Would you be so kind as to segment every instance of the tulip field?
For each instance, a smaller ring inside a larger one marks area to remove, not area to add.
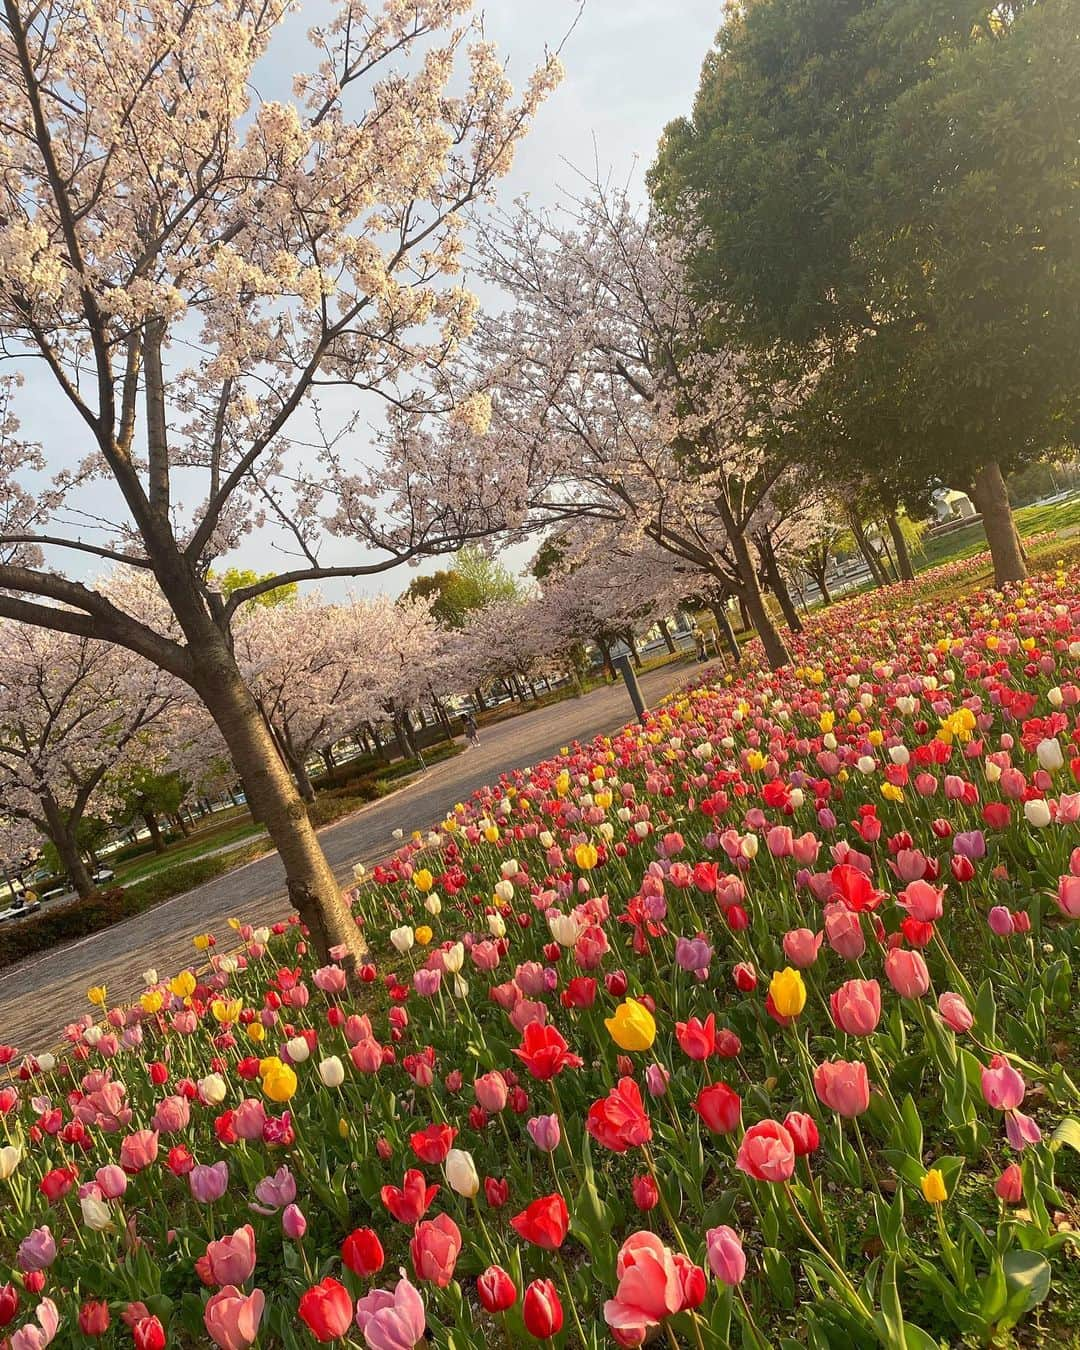
[[[490,785],[357,881],[353,906],[371,957],[353,976],[308,948],[300,923],[206,934],[186,971],[147,970],[140,1000],[117,1008],[99,986],[61,1048],[0,1046],[0,1339],[13,1350],[48,1346],[309,1347],[318,1342],[388,1350],[544,1346],[803,1347],[1080,1344],[1074,1298],[1080,1227],[1080,1103],[1075,970],[1080,952],[1080,572],[1061,565],[1009,590],[943,600],[976,565],[966,562],[816,614],[781,672],[755,668],[683,691],[636,723]]]

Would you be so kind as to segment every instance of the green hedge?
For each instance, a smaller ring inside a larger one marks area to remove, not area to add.
[[[12,964],[36,953],[99,931],[213,879],[267,852],[270,845],[264,839],[232,851],[165,869],[129,886],[108,889],[60,907],[46,908],[36,916],[10,922],[0,932],[0,967]]]

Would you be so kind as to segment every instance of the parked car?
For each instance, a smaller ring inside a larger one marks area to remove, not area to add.
[[[115,872],[106,865],[101,865],[91,874],[91,879],[95,885],[103,885],[115,879]]]

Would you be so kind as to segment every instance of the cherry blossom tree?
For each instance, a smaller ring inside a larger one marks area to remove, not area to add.
[[[799,391],[759,382],[739,352],[709,348],[705,339],[718,317],[692,298],[680,243],[637,214],[624,194],[595,186],[581,199],[552,214],[525,207],[484,232],[481,259],[487,278],[512,297],[512,308],[481,321],[472,373],[476,389],[492,399],[489,457],[498,453],[530,475],[523,495],[533,513],[561,508],[592,520],[614,523],[630,538],[649,539],[689,566],[709,573],[725,592],[740,598],[761,638],[767,658],[774,667],[788,660],[787,649],[769,614],[761,589],[756,541],[776,527],[775,488],[788,466],[763,433],[799,398]]]
[[[0,794],[5,815],[33,826],[52,841],[78,893],[86,896],[94,889],[78,844],[79,825],[88,812],[104,816],[114,803],[110,777],[129,756],[147,758],[146,734],[180,701],[181,688],[175,679],[125,649],[85,638],[4,620],[0,622],[0,647],[5,653],[0,668]]]
[[[310,33],[311,65],[281,97],[255,97],[262,60],[295,7],[286,0],[238,0],[230,6],[186,1],[1,0],[0,85],[5,151],[0,168],[0,350],[39,390],[46,379],[69,413],[68,431],[32,453],[50,476],[43,485],[26,453],[14,453],[17,398],[5,414],[0,469],[0,615],[74,636],[115,642],[190,685],[205,703],[284,862],[290,895],[322,953],[342,944],[355,959],[363,944],[232,648],[231,621],[243,603],[279,586],[333,576],[358,576],[459,546],[503,523],[498,481],[481,474],[467,491],[462,466],[443,463],[448,491],[432,493],[427,468],[411,457],[423,415],[448,411],[454,394],[438,372],[475,323],[476,301],[460,284],[465,211],[488,196],[560,70],[556,57],[546,58],[517,99],[467,0],[336,0],[328,22]],[[149,574],[175,620],[175,633],[156,630],[81,576],[86,556]],[[213,585],[211,567],[257,527],[294,555],[282,570],[225,596]],[[372,470],[356,461],[354,431],[365,394],[382,395],[401,414]],[[466,400],[455,413],[458,426],[475,431],[485,406]],[[347,562],[326,558],[326,538],[350,540]],[[330,389],[340,419],[331,427],[316,398]]]

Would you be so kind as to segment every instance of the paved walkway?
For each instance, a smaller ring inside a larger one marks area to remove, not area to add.
[[[112,1001],[131,1000],[141,988],[141,972],[151,966],[171,974],[195,958],[192,937],[201,932],[227,933],[226,920],[234,915],[254,924],[277,921],[289,912],[280,859],[275,852],[112,927],[0,971],[0,1043],[12,1043],[27,1051],[39,1050],[56,1043],[65,1025],[90,1009],[84,994],[90,985],[106,983]],[[353,863],[378,861],[396,848],[393,830],[429,827],[444,818],[448,809],[505,771],[537,763],[571,741],[615,730],[634,715],[622,681],[614,685],[512,718],[481,731],[481,745],[442,763],[399,792],[319,832],[329,862],[342,880],[350,879]],[[639,679],[646,702],[654,702],[702,669],[686,663],[645,674]]]

